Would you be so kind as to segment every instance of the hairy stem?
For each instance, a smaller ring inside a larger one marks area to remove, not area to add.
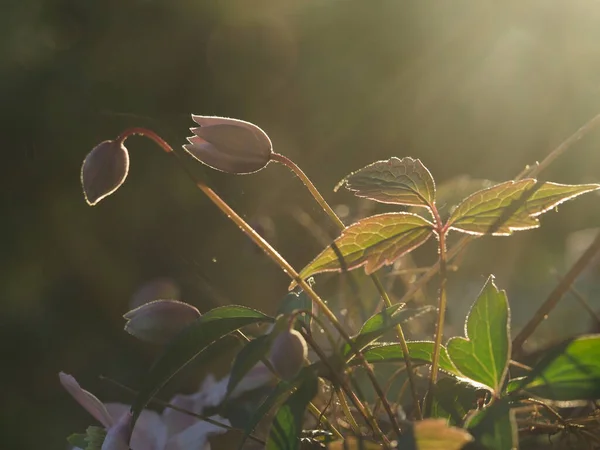
[[[288,167],[303,183],[317,202],[342,232],[345,228],[345,225],[321,194],[301,168],[290,159],[283,155],[274,152],[271,159]],[[401,325],[395,327],[397,336],[402,348],[405,362],[407,368],[410,386],[415,406],[415,413],[418,420],[422,419],[421,409],[414,379],[414,373],[412,369],[412,363],[404,334]],[[372,274],[370,277],[384,302],[387,307],[393,306],[391,300],[385,289],[376,274]],[[382,402],[387,403],[387,397],[380,398]]]
[[[446,295],[447,273],[447,260],[446,237],[447,231],[442,221],[435,203],[431,208],[435,221],[438,240],[440,282],[438,300],[438,309],[431,368],[428,391],[426,396],[425,411],[426,416],[430,416],[435,386],[437,379],[439,364],[439,359],[442,343],[445,320],[446,306],[447,300]]]

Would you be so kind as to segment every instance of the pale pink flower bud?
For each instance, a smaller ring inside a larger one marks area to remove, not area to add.
[[[270,355],[270,360],[277,374],[284,380],[290,381],[298,374],[302,367],[307,356],[307,345],[305,340],[301,334],[295,329],[286,329],[276,337],[272,345]]]
[[[198,309],[186,303],[174,300],[158,300],[150,302],[130,311],[123,316],[127,321],[125,328],[127,332],[141,340],[154,343],[165,343],[170,340],[184,328],[200,317],[200,313]]]
[[[195,158],[214,169],[229,173],[240,174],[246,174],[258,171],[265,167],[270,162],[272,151],[272,144],[267,134],[259,127],[251,123],[236,119],[217,117],[192,115],[192,119],[200,126],[191,129],[195,136],[188,138],[189,144],[183,145],[184,149]]]
[[[92,206],[96,204],[101,200],[116,191],[124,181],[128,173],[129,167],[129,156],[127,150],[122,142],[109,140],[100,143],[86,156],[81,169],[81,182],[87,203]]]
[[[63,386],[83,408],[84,408],[106,428],[113,426],[113,420],[111,416],[104,405],[99,399],[89,392],[81,388],[81,387],[74,377],[61,371],[59,377],[60,381]]]

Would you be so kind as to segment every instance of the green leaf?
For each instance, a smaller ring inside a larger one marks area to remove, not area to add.
[[[482,410],[475,413],[467,420],[467,427],[477,442],[491,450],[512,450],[518,448],[518,432],[516,423],[514,413],[510,408],[506,400],[502,399],[490,405]]]
[[[404,426],[408,430],[399,438],[397,448],[404,450],[460,450],[466,444],[473,440],[472,436],[466,431],[462,429],[448,425],[444,419],[425,419],[425,420],[414,422],[404,422]]]
[[[134,416],[134,423],[141,412],[153,396],[179,371],[219,339],[244,326],[256,323],[267,322],[273,322],[273,318],[253,309],[236,305],[231,306],[219,307],[209,311],[183,330],[167,345],[162,354],[150,369],[145,377],[145,381],[133,404],[132,409]]]
[[[317,273],[332,271],[351,270],[364,265],[366,274],[370,274],[374,272],[385,264],[392,264],[396,259],[420,246],[431,237],[433,225],[422,217],[414,214],[400,212],[376,215],[361,220],[347,227],[334,242],[342,257],[343,261],[338,258],[338,253],[330,246],[322,252],[299,273],[302,278],[306,278]]]
[[[344,440],[339,440],[332,442],[327,445],[327,450],[381,450],[383,447],[379,444],[365,438],[349,436]]]
[[[495,392],[500,392],[503,383],[507,372],[511,349],[510,333],[510,311],[505,292],[498,290],[493,281],[493,276],[490,276],[470,311],[467,317],[465,325],[465,338],[459,337],[451,338],[446,345],[450,358],[459,371],[467,377],[486,386]]]
[[[435,185],[434,180],[427,168],[419,160],[408,157],[401,159],[393,157],[388,160],[377,161],[349,175],[333,190],[337,190],[342,184],[357,196],[377,201],[383,203],[429,207],[435,202]]]
[[[304,378],[301,385],[298,388],[278,410],[274,418],[269,434],[266,445],[266,450],[298,450],[300,446],[300,438],[302,434],[302,427],[305,411],[308,404],[316,395],[318,391],[318,380],[316,376],[312,375]]]
[[[247,343],[237,354],[233,363],[227,388],[227,393],[226,397],[229,397],[244,377],[268,352],[272,341],[271,335],[262,335]]]
[[[496,235],[510,235],[514,231],[531,229],[539,226],[539,216],[562,203],[585,193],[600,189],[600,185],[596,184],[574,185],[565,185],[547,182],[539,183],[533,178],[516,181],[510,181],[476,192],[465,199],[454,211],[446,224],[452,229],[475,235],[491,234]]]
[[[75,434],[69,435],[67,439],[68,443],[74,447],[77,447],[85,450],[87,446],[86,434],[81,434],[79,433]]]
[[[283,402],[289,397],[293,390],[302,384],[305,378],[314,376],[313,369],[310,367],[304,367],[296,378],[290,382],[284,381],[280,381],[273,390],[256,408],[245,427],[243,435],[237,450],[241,450],[244,446],[246,440],[260,422],[276,404]]]
[[[100,450],[104,442],[107,432],[104,428],[96,426],[89,426],[86,430],[86,434],[76,434],[70,435],[67,439],[68,443],[73,446],[85,450]]]
[[[477,394],[477,389],[467,383],[458,380],[453,378],[447,377],[439,380],[436,384],[432,405],[432,417],[448,419],[450,425],[461,425],[468,412],[476,406]]]
[[[600,335],[587,335],[573,340],[550,351],[539,363],[535,365],[532,372],[526,377],[512,381],[507,388],[507,392],[513,391],[520,387],[530,394],[552,400],[591,400],[600,398]]]
[[[404,357],[401,345],[397,343],[379,345],[366,349],[363,354],[369,363],[390,362],[402,362]],[[433,352],[434,342],[430,341],[407,341],[408,350],[412,360],[425,362],[431,364]],[[439,366],[440,370],[452,375],[459,376],[463,376],[453,364],[448,355],[446,347],[442,346],[440,351]]]
[[[435,308],[428,306],[412,309],[403,309],[403,303],[390,306],[380,313],[374,315],[366,321],[357,335],[353,337],[353,341],[358,348],[362,349],[399,324],[406,321],[435,310]],[[350,345],[346,343],[343,348],[342,355],[349,355],[351,352]]]
[[[300,292],[289,292],[280,303],[276,316],[282,315],[288,315],[297,310],[304,310],[313,311],[313,306],[312,301],[302,289]],[[299,321],[304,324],[307,330],[310,330],[310,328],[312,317],[304,313],[303,315],[297,316]]]

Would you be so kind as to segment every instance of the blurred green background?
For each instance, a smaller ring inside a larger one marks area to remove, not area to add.
[[[582,0],[557,1],[247,0],[3,0],[0,5],[0,103],[3,168],[0,293],[0,350],[2,357],[0,408],[1,449],[65,449],[65,437],[94,422],[59,386],[57,373],[64,369],[102,399],[129,401],[128,397],[97,377],[100,373],[135,385],[158,351],[124,334],[122,314],[128,310],[134,293],[147,281],[166,276],[179,287],[180,298],[204,310],[230,301],[274,312],[288,285],[287,278],[200,194],[172,160],[149,141],[133,137],[127,144],[132,159],[129,178],[119,192],[92,209],[85,204],[78,180],[82,159],[96,144],[131,126],[148,126],[178,147],[189,133],[190,113],[235,117],[256,123],[269,133],[276,151],[295,159],[336,207],[356,218],[365,213],[364,204],[346,193],[331,190],[344,175],[373,161],[394,156],[420,157],[440,184],[460,175],[504,181],[541,158],[600,110],[600,4]],[[600,225],[597,196],[590,194],[545,216],[541,230],[520,233],[512,238],[486,238],[472,245],[458,273],[452,274],[448,334],[461,332],[464,315],[489,273],[497,274],[497,285],[508,290],[514,327],[522,326],[555,284],[554,270],[563,273],[586,237],[572,233]],[[276,163],[254,176],[238,177],[215,173],[197,163],[192,169],[208,176],[217,192],[264,233],[297,269],[320,251],[319,233],[333,236],[334,229],[294,176]],[[600,182],[600,130],[587,136],[543,175],[547,179],[563,183]],[[537,334],[540,342],[587,330],[591,320],[573,298],[566,298]],[[598,310],[596,272],[592,268],[577,284]],[[428,246],[415,257],[421,265],[433,264],[436,250]],[[227,370],[227,361],[215,369],[219,375]],[[434,302],[435,286],[426,301]]]

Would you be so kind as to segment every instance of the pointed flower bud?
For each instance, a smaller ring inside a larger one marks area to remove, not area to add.
[[[240,174],[246,174],[258,171],[265,167],[270,162],[272,151],[272,145],[268,136],[261,128],[251,123],[236,119],[217,117],[192,115],[192,119],[200,126],[191,129],[195,136],[188,138],[189,143],[183,146],[185,150],[198,160],[214,169],[229,173]]]
[[[305,340],[301,334],[295,329],[286,329],[276,337],[272,345],[270,355],[270,360],[277,374],[284,380],[290,381],[298,374],[302,367],[307,356],[307,345]]]
[[[123,316],[127,321],[125,327],[125,331],[143,341],[162,344],[169,341],[185,327],[200,317],[200,313],[198,309],[186,303],[174,300],[158,300],[150,302],[130,311]]]
[[[125,180],[128,173],[129,165],[129,156],[127,150],[122,142],[117,141],[107,140],[99,144],[86,156],[81,169],[81,181],[86,201],[91,206],[95,205],[101,200],[116,191]]]

